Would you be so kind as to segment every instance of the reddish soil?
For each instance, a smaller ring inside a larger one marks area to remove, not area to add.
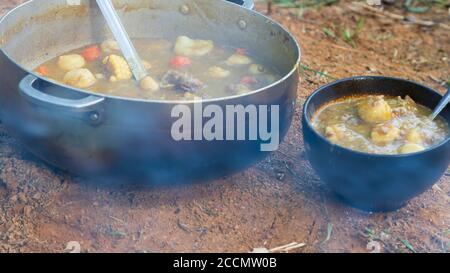
[[[301,73],[302,83],[298,90],[299,104],[294,123],[280,150],[244,172],[218,180],[200,184],[169,187],[132,186],[118,183],[112,185],[91,183],[53,168],[32,156],[0,127],[0,252],[63,252],[68,241],[79,241],[83,252],[247,252],[256,247],[275,247],[293,242],[306,243],[298,252],[368,252],[367,245],[370,240],[379,241],[382,252],[448,252],[450,247],[450,177],[446,176],[432,188],[396,212],[371,214],[356,210],[337,201],[327,187],[316,177],[304,155],[300,124],[301,103],[319,85],[329,82],[330,78],[305,70]],[[296,36],[303,49],[303,64],[338,78],[364,74],[397,76],[416,80],[444,92],[442,83],[450,79],[450,31],[441,27],[421,27],[416,24],[397,21],[384,17],[365,16],[365,24],[351,46],[340,38],[333,39],[324,34],[323,28],[327,27],[339,35],[344,26],[354,28],[362,15],[350,10],[345,0],[335,5],[304,10],[302,15],[298,9],[274,9],[270,16],[283,24]],[[439,8],[416,17],[450,23],[447,10]],[[16,1],[4,1],[0,2],[0,10],[11,9]],[[403,15],[403,8],[388,6],[389,11]],[[261,2],[256,9],[265,13],[266,6]]]

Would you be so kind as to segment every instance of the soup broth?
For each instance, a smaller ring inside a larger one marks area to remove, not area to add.
[[[315,114],[312,121],[314,128],[330,141],[341,146],[358,151],[376,154],[404,154],[422,151],[444,141],[449,135],[449,125],[440,117],[432,121],[428,118],[432,111],[424,106],[417,104],[409,97],[362,96],[346,98],[336,101],[324,107]]]
[[[272,84],[281,78],[278,73],[266,65],[255,56],[251,56],[245,49],[216,45],[213,41],[205,40],[195,40],[185,36],[180,36],[174,42],[162,39],[134,39],[133,42],[143,62],[151,77],[146,79],[139,83],[132,78],[131,70],[121,54],[117,43],[112,40],[105,41],[101,44],[97,44],[77,49],[55,58],[37,67],[36,71],[44,76],[65,84],[103,94],[142,99],[167,100],[196,100],[217,98],[244,94]]]

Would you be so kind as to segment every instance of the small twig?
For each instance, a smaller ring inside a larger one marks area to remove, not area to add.
[[[329,75],[328,74],[311,68],[303,64],[300,64],[300,66],[302,69],[316,73],[316,74],[321,76],[330,78],[331,79],[336,80],[338,79],[334,77]]]
[[[290,247],[286,248],[282,251],[287,252],[300,248],[301,248],[307,245],[305,243],[301,243],[301,244],[294,245]]]
[[[273,248],[269,250],[270,249],[264,248],[254,248],[252,252],[250,253],[278,253],[282,252],[287,253],[290,251],[306,246],[306,244],[304,243],[300,243],[294,242],[292,243],[278,247]]]
[[[284,162],[285,167],[291,174],[292,175],[297,179],[302,180],[302,177],[299,175],[293,170],[288,166],[287,162]]]
[[[109,216],[110,218],[114,220],[123,224],[125,224],[125,221],[122,220],[113,216]]]
[[[273,253],[274,252],[288,252],[288,251],[300,248],[306,246],[306,244],[304,243],[300,243],[295,242],[282,246],[270,249],[269,252]]]
[[[178,227],[184,231],[190,233],[191,231],[191,230],[188,225],[187,225],[183,223],[178,219],[177,222]]]
[[[448,201],[450,201],[450,198],[446,192],[437,185],[435,183],[432,188],[440,193],[441,193],[445,200],[446,199]]]
[[[298,243],[295,242],[285,245],[277,247],[270,249],[271,252],[279,251],[284,249],[290,247],[297,245],[297,244]]]
[[[272,14],[272,8],[273,4],[272,0],[268,0],[267,5],[267,14],[270,15]]]
[[[362,13],[363,12],[359,9],[362,8],[370,12],[375,15],[387,17],[395,20],[406,21],[407,21],[407,17],[405,16],[393,13],[378,9],[379,8],[372,7],[362,3],[356,2],[352,2],[349,6],[349,8],[353,11],[358,13]],[[410,21],[410,23],[416,24],[418,25],[430,27],[431,26],[438,26],[443,28],[447,30],[450,30],[450,26],[443,23],[436,23],[432,21],[423,20],[419,19],[415,19],[414,21]]]

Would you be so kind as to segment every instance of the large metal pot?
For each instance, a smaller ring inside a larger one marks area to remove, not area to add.
[[[2,121],[10,133],[22,142],[29,151],[51,164],[79,175],[98,178],[103,177],[115,177],[175,182],[201,178],[222,176],[247,166],[265,154],[259,150],[261,141],[173,141],[170,131],[174,119],[170,117],[172,108],[181,102],[140,100],[101,95],[69,87],[41,77],[31,71],[35,66],[66,51],[89,44],[100,42],[111,35],[94,1],[39,0],[27,2],[7,14],[0,22],[1,43],[0,66],[2,73],[0,77],[0,108]],[[273,85],[246,95],[203,101],[203,105],[216,104],[223,108],[227,105],[280,105],[280,134],[282,139],[290,126],[294,112],[298,76],[297,71],[300,58],[300,50],[294,38],[278,24],[261,14],[225,1],[195,0],[129,0],[114,2],[131,37],[162,37],[172,39],[181,34],[199,38],[209,38],[223,43],[246,48],[262,57],[285,76]],[[192,109],[195,102],[183,102]]]

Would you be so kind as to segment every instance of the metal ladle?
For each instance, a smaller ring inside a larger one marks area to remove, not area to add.
[[[448,89],[445,95],[444,96],[435,108],[433,112],[430,116],[430,119],[433,120],[439,115],[439,114],[446,106],[450,101],[450,87],[448,87]]]
[[[112,0],[97,0],[97,3],[109,27],[121,50],[124,57],[128,63],[135,79],[139,82],[145,77],[149,75],[148,74],[142,63],[142,62],[123,25],[111,1]]]

